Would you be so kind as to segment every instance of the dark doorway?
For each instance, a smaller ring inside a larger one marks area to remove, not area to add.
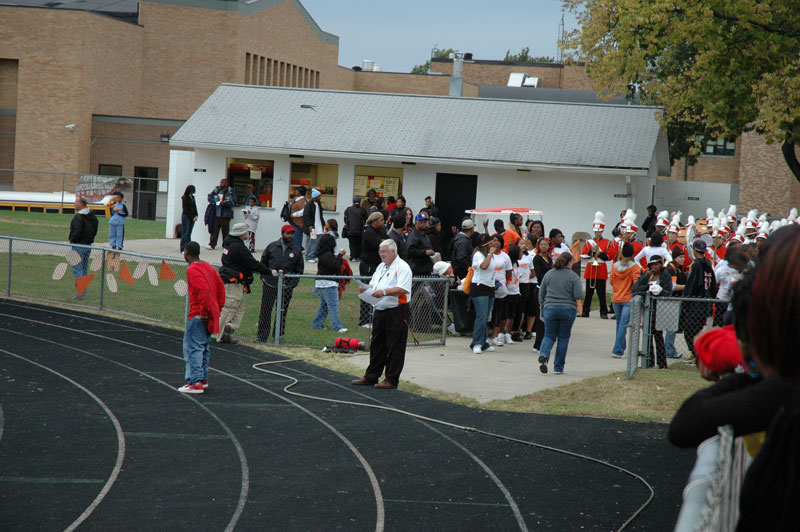
[[[465,210],[476,208],[477,175],[472,175],[441,173],[436,173],[435,205],[439,208],[443,231],[447,231],[451,235],[451,227],[456,226],[459,230],[461,221],[466,217]]]
[[[156,204],[158,185],[158,168],[142,167],[135,167],[134,175],[133,207],[132,212],[134,218],[141,219],[155,220],[156,214]]]

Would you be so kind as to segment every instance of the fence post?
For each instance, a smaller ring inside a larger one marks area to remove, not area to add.
[[[184,322],[188,322],[188,314],[190,309],[189,298],[189,293],[187,288],[187,293],[185,297],[185,307],[184,318]]]
[[[65,175],[67,174],[62,173],[61,178],[62,178],[61,189],[61,202],[59,212],[59,214],[63,214],[64,206],[65,184]],[[77,192],[76,190],[76,194],[77,196]]]
[[[8,254],[8,258],[7,285],[7,296],[10,297],[11,295],[12,273],[12,257],[13,239],[9,238]]]
[[[283,297],[284,275],[283,270],[279,270],[277,284],[277,291],[275,319],[274,340],[274,345],[280,345],[280,332],[281,328],[280,326],[282,315],[282,301]]]
[[[101,311],[103,308],[103,301],[105,284],[106,262],[106,255],[105,251],[101,249],[101,270],[99,307]],[[91,248],[90,251],[91,254]]]
[[[450,284],[449,279],[444,282],[445,287],[444,294],[443,308],[442,323],[442,345],[446,345],[447,325],[448,318],[447,320],[449,298]]]
[[[645,294],[644,303],[644,312],[642,337],[644,341],[644,356],[642,361],[640,361],[640,367],[649,368],[653,354],[651,350],[652,339],[651,322],[653,302],[650,292]]]

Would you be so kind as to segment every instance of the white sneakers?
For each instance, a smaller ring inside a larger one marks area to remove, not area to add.
[[[480,345],[477,344],[472,347],[472,352],[475,354],[480,354],[482,353],[482,349]]]
[[[493,339],[493,343],[497,346],[503,346],[505,342],[504,341],[504,336],[503,334],[499,334]]]
[[[348,332],[348,329],[346,328],[342,328],[335,331],[333,332],[340,333],[344,333]]]
[[[514,342],[510,333],[505,333],[505,343],[508,344],[513,344]]]

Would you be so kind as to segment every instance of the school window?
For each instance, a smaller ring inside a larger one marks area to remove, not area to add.
[[[273,183],[274,160],[263,160],[236,158],[228,158],[226,175],[230,185],[234,188],[237,196],[237,204],[242,205],[247,195],[252,194],[256,196],[258,204],[263,207],[273,207],[272,191]]]
[[[333,164],[311,163],[295,163],[293,162],[291,166],[290,195],[293,196],[296,188],[302,185],[306,187],[307,191],[306,195],[307,199],[311,199],[311,191],[313,187],[321,192],[321,203],[324,211],[336,211],[337,207],[338,181],[338,165]]]
[[[717,138],[715,139],[711,139],[706,141],[705,149],[704,153],[707,155],[728,156],[735,156],[735,141],[728,141],[722,138]]]
[[[98,172],[99,175],[110,176],[122,176],[122,171],[123,167],[119,165],[100,164]]]
[[[362,199],[367,198],[371,204],[376,197],[382,197],[386,199],[386,206],[390,203],[390,198],[395,199],[402,194],[403,182],[403,168],[378,167],[366,166],[356,166],[355,171],[353,197],[358,197]],[[374,194],[370,193],[374,190]]]

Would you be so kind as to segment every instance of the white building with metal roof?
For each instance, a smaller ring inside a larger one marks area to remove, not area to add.
[[[282,221],[277,216],[293,185],[304,184],[322,189],[324,206],[341,225],[343,210],[372,187],[387,197],[401,192],[415,211],[424,206],[424,197],[431,195],[442,211],[443,227],[459,222],[465,209],[510,205],[542,209],[546,228],[559,227],[568,238],[574,231],[590,231],[595,211],[604,211],[612,227],[620,210],[631,207],[645,217],[645,207],[651,202],[656,178],[670,173],[666,133],[656,118],[662,109],[645,106],[571,103],[370,93],[222,84],[169,141],[172,146],[195,149],[171,151],[168,218],[168,237],[180,219],[182,190],[189,184],[196,185],[199,210],[205,209],[205,197],[223,176],[230,178],[240,194],[246,184],[253,184],[259,193],[267,183],[272,185],[272,198],[258,225],[257,248],[277,238]],[[205,245],[209,233],[197,225],[192,238]]]

